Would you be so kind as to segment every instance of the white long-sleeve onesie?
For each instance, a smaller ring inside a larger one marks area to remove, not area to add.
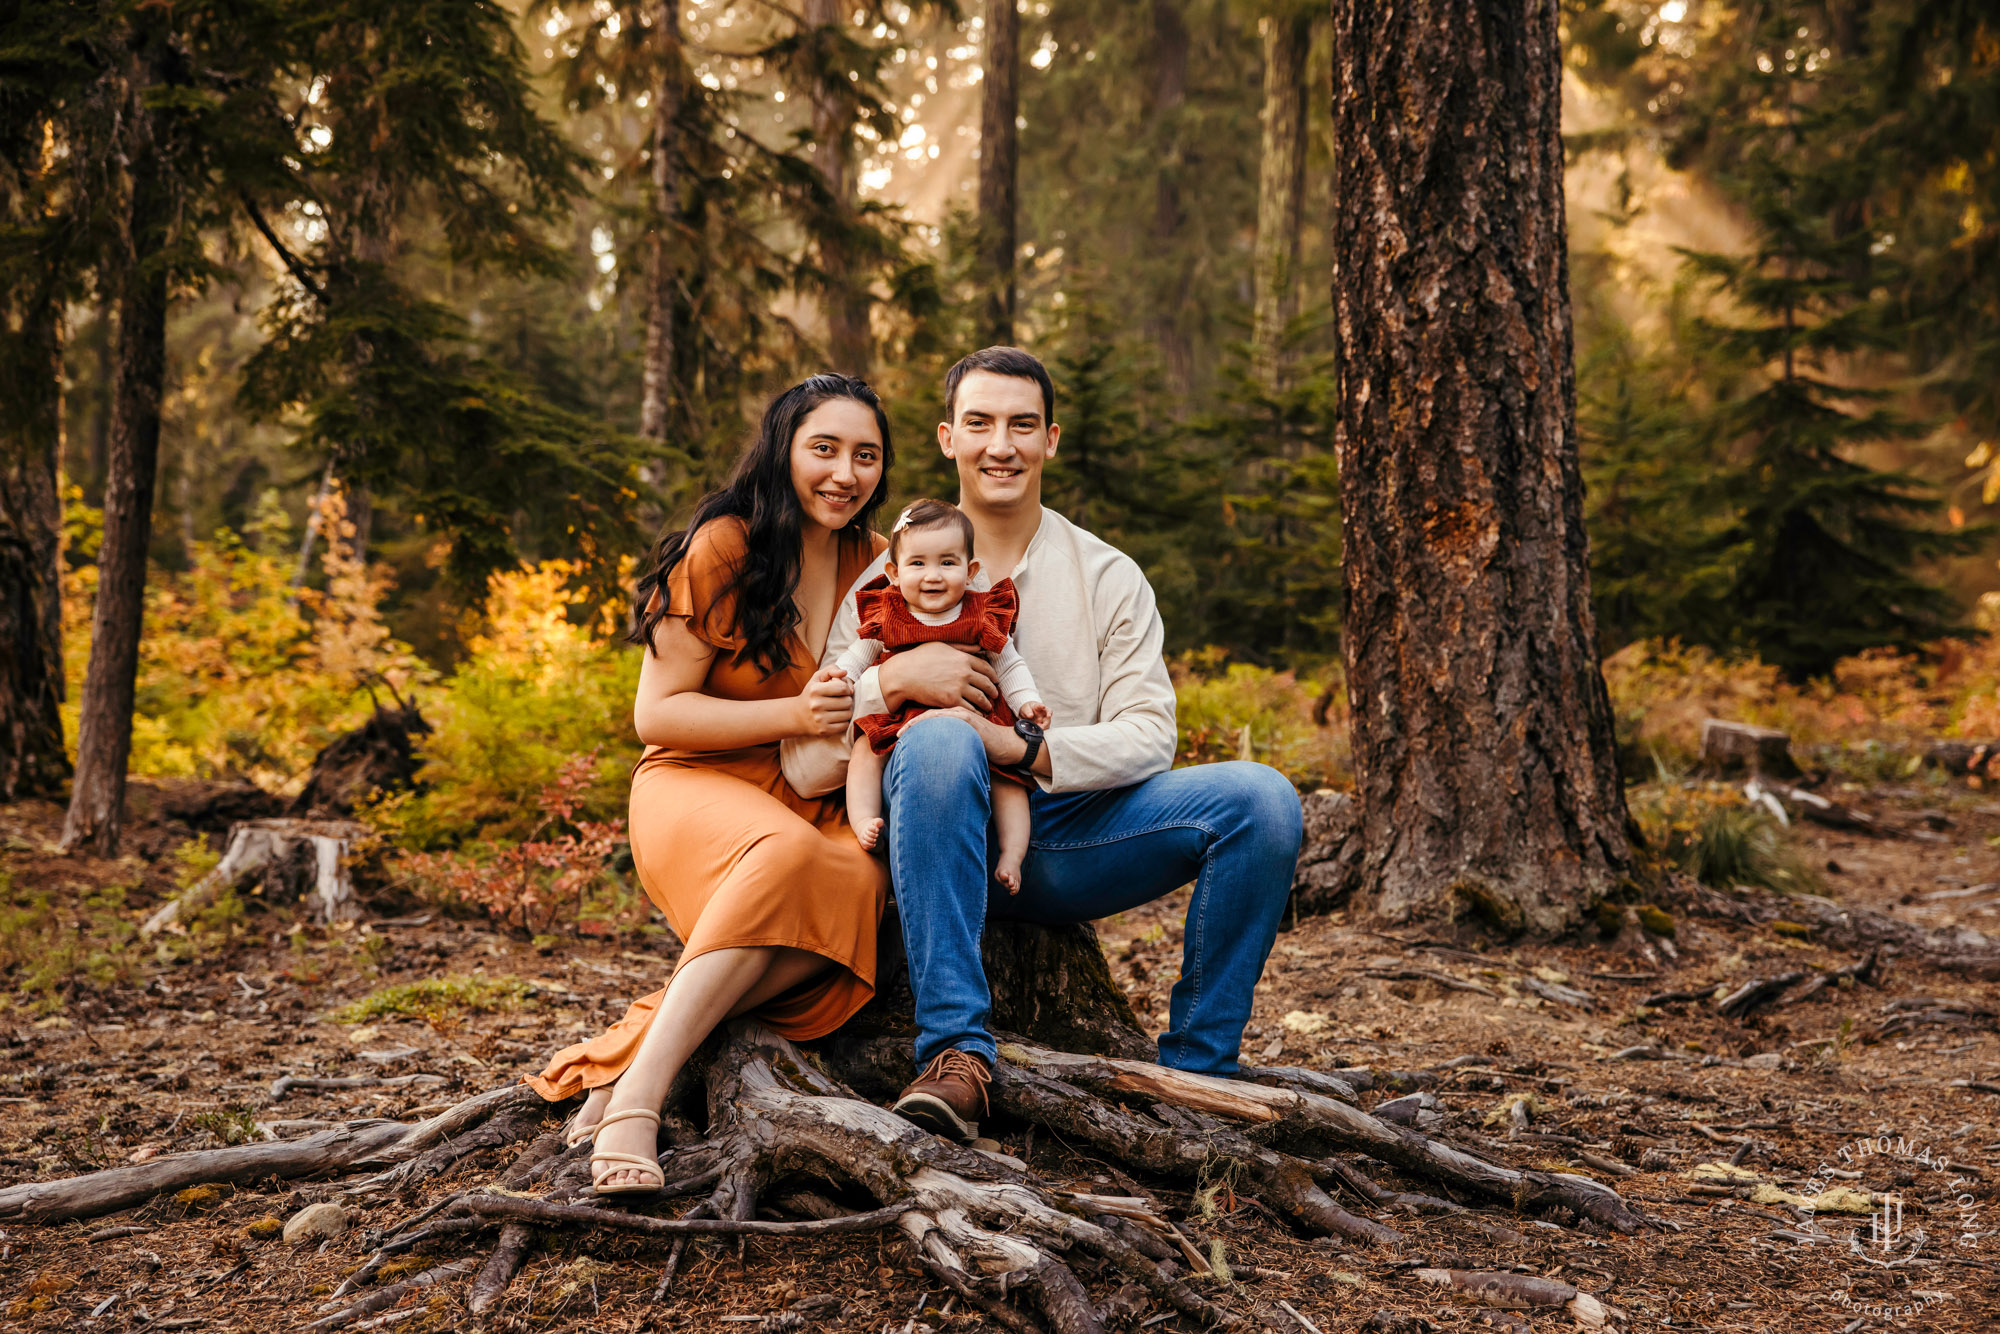
[[[1018,717],[1024,707],[1042,702],[1032,675],[1011,634],[1003,647],[990,657],[997,674],[1002,697]],[[832,665],[845,670],[849,681],[858,682],[864,672],[875,664],[885,650],[883,640],[860,638],[843,651]],[[927,613],[910,606],[909,613],[926,626],[940,626],[948,624],[958,619],[963,607],[963,600],[942,613]]]

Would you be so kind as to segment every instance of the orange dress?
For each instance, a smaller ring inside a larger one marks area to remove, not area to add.
[[[810,1039],[834,1031],[874,994],[877,931],[888,888],[886,870],[855,841],[840,792],[813,799],[800,797],[782,777],[777,742],[722,752],[691,752],[648,746],[634,770],[630,803],[630,841],[640,883],[684,943],[683,962],[715,949],[783,945],[822,954],[836,965],[756,1010],[756,1017],[787,1038]],[[739,658],[733,600],[723,591],[745,551],[745,529],[737,519],[722,519],[699,529],[667,581],[667,614],[684,619],[691,633],[717,649],[701,692],[722,699],[763,700],[798,695],[816,666],[802,638],[794,632],[790,665],[767,679],[753,660]],[[554,1102],[615,1080],[629,1064],[665,993],[663,989],[633,1002],[624,1018],[598,1037],[559,1052],[542,1074],[525,1081]],[[841,545],[836,583],[843,598],[884,544],[873,535]]]

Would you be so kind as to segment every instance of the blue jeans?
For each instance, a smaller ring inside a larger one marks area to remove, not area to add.
[[[1171,990],[1169,1028],[1158,1044],[1163,1065],[1212,1074],[1233,1074],[1254,993],[1289,895],[1302,833],[1301,801],[1289,781],[1268,766],[1238,761],[1178,769],[1122,789],[1060,794],[1031,793],[1033,832],[1019,895],[1009,895],[990,878],[990,768],[977,732],[959,719],[930,719],[901,733],[884,774],[888,851],[916,1005],[918,1066],[953,1047],[995,1059],[995,1044],[987,1029],[990,1001],[979,945],[988,915],[1054,924],[1094,920],[1143,904],[1193,881],[1180,978]]]

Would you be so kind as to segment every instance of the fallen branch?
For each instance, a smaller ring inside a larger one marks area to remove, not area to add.
[[[160,1157],[138,1165],[115,1168],[57,1181],[26,1183],[0,1191],[0,1222],[46,1222],[93,1217],[134,1206],[159,1194],[193,1186],[373,1170],[402,1163],[509,1107],[540,1103],[525,1086],[511,1085],[471,1099],[424,1122],[362,1121],[297,1140],[265,1142]]]
[[[1504,1309],[1532,1309],[1563,1306],[1577,1322],[1589,1328],[1603,1328],[1609,1314],[1607,1308],[1593,1296],[1565,1283],[1529,1275],[1488,1271],[1417,1269],[1413,1276],[1422,1281],[1468,1293],[1486,1305]]]
[[[445,1076],[426,1073],[418,1073],[392,1077],[360,1076],[337,1077],[283,1076],[273,1082],[269,1091],[272,1103],[280,1101],[293,1089],[320,1091],[376,1087],[401,1087],[415,1085],[441,1085],[449,1082]]]
[[[1470,992],[1489,997],[1497,998],[1499,993],[1485,986],[1467,981],[1437,970],[1413,968],[1362,969],[1359,976],[1382,980],[1419,981],[1429,981],[1450,989]]]

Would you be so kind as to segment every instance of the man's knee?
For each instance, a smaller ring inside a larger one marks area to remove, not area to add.
[[[962,719],[947,717],[925,719],[902,729],[891,754],[887,775],[890,790],[946,794],[962,790],[966,785],[983,786],[988,772],[985,749],[976,730]]]
[[[1216,795],[1236,826],[1247,833],[1271,855],[1295,860],[1303,835],[1302,805],[1296,789],[1282,773],[1264,764],[1244,761],[1228,761],[1205,767],[1205,773],[1216,786]]]

